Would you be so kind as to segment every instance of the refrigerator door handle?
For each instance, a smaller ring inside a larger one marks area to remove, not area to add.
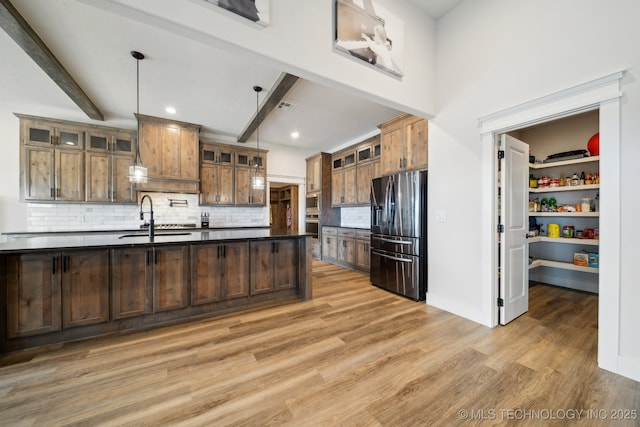
[[[412,263],[414,261],[411,259],[401,258],[388,255],[385,254],[377,251],[375,251],[376,255],[389,259],[400,262],[408,263]]]
[[[409,241],[397,240],[385,238],[374,236],[372,236],[372,239],[378,240],[390,243],[405,245],[410,245],[414,242]]]

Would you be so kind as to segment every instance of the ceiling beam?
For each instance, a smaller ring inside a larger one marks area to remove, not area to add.
[[[246,142],[248,140],[249,136],[253,134],[259,125],[281,101],[298,79],[298,77],[287,73],[281,73],[273,88],[263,101],[258,114],[260,118],[259,123],[255,114],[237,138],[237,142],[242,143]]]
[[[91,119],[103,121],[104,116],[57,59],[28,23],[8,0],[0,0],[0,26],[36,63]]]

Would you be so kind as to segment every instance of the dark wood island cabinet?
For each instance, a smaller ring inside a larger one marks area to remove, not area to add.
[[[133,331],[268,302],[297,297],[303,300],[311,299],[311,236],[293,233],[278,233],[267,230],[251,230],[215,232],[199,230],[183,235],[157,237],[152,241],[145,235],[123,238],[117,234],[105,236],[20,239],[0,244],[0,307],[5,326],[0,331],[0,353],[72,341],[125,331]]]

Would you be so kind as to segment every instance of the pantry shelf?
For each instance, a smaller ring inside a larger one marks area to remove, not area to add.
[[[529,243],[544,242],[556,243],[567,244],[575,244],[586,245],[599,246],[599,239],[566,238],[563,237],[559,238],[552,238],[544,236],[539,236],[537,237],[529,238],[528,241]]]
[[[543,169],[561,166],[572,165],[577,164],[594,162],[599,161],[599,156],[590,156],[588,157],[561,161],[546,163],[530,163],[529,165],[530,169]]]
[[[599,212],[529,212],[529,217],[599,217]]]
[[[575,191],[592,190],[601,188],[599,184],[584,184],[586,185],[568,186],[549,187],[539,188],[529,188],[529,193],[541,193],[554,192]]]
[[[599,269],[594,267],[590,267],[578,266],[571,263],[561,262],[542,259],[536,259],[529,265],[529,269],[537,268],[542,266],[568,270],[578,271],[597,274],[599,273]]]

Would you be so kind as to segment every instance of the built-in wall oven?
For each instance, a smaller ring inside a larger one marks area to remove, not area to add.
[[[305,224],[305,232],[312,234],[314,238],[318,239],[319,210],[318,201],[318,197],[317,196],[313,197],[307,197],[306,201]]]

